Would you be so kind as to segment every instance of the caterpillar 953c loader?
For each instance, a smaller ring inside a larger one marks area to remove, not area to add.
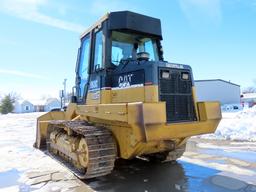
[[[189,137],[196,135],[214,132],[221,118],[219,102],[197,102],[196,97],[191,67],[187,65],[171,63],[164,60],[161,44],[162,37],[160,20],[128,11],[108,13],[85,32],[81,35],[81,45],[79,49],[76,67],[76,84],[73,89],[74,93],[72,100],[65,111],[55,111],[44,114],[38,118],[36,140],[35,147],[48,151],[47,153],[64,163],[80,178],[91,178],[108,174],[112,171],[116,158],[130,159],[139,156],[145,157],[151,160],[166,161],[175,160],[183,154],[186,142]]]

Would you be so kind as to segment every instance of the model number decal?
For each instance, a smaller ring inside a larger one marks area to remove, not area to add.
[[[92,99],[94,100],[98,100],[100,97],[100,91],[95,91],[97,92],[92,93]]]

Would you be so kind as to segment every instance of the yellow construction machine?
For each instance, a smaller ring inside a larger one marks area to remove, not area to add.
[[[181,156],[185,149],[186,142],[191,136],[209,133],[213,133],[221,120],[220,106],[218,102],[197,102],[191,66],[164,61],[161,43],[162,37],[160,20],[155,18],[127,11],[108,13],[81,35],[81,45],[78,52],[76,67],[76,83],[73,89],[73,95],[70,103],[65,110],[48,112],[37,119],[37,129],[35,147],[43,150],[66,165],[80,178],[90,178],[110,174],[117,158],[130,159],[137,157],[143,157],[153,161],[170,161],[175,160]]]

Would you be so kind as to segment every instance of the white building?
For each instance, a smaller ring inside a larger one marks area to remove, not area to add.
[[[34,105],[30,102],[26,100],[19,100],[21,101],[16,101],[14,107],[14,112],[17,113],[25,113],[34,112]]]
[[[218,79],[213,79],[211,80],[197,80],[195,81],[196,93],[198,101],[218,101],[222,104],[220,105],[231,104],[240,104],[240,85],[235,84],[224,80]]]
[[[59,109],[61,108],[61,104],[59,100],[56,98],[50,98],[46,100],[30,100],[32,101],[24,100],[20,100],[15,102],[14,108],[13,112],[16,113],[20,113],[37,112],[46,112],[50,111],[54,109]]]
[[[31,104],[32,102],[34,106],[34,111],[37,112],[44,112],[45,110],[45,106],[46,100],[41,100],[43,99],[39,100],[31,100]]]
[[[44,107],[44,111],[48,112],[49,111],[53,110],[54,109],[59,109],[61,108],[61,104],[60,101],[56,98],[51,98],[47,99],[47,100]]]

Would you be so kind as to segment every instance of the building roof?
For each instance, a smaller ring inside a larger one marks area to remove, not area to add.
[[[26,102],[27,103],[31,104],[32,105],[34,104],[32,103],[28,100],[21,99],[16,101],[15,102],[15,103],[20,105]]]
[[[54,102],[58,101],[56,102],[61,102],[56,98],[48,98],[46,101],[45,105],[49,105],[50,103]]]
[[[47,102],[43,99],[39,99],[41,100],[31,100],[31,103],[33,103],[33,105],[39,105],[37,106],[41,105],[45,105],[45,102]]]
[[[28,102],[35,106],[39,106],[42,105],[40,106],[48,105],[53,102],[61,102],[56,98],[47,98],[49,99],[45,99],[33,100],[34,99],[30,100],[22,100],[24,99],[16,101],[17,105],[18,103],[21,104],[25,102]]]
[[[233,83],[229,81],[227,81],[220,79],[210,79],[206,80],[195,80],[195,82],[202,82],[215,81],[219,81],[227,83],[233,85],[240,87],[240,85]]]

